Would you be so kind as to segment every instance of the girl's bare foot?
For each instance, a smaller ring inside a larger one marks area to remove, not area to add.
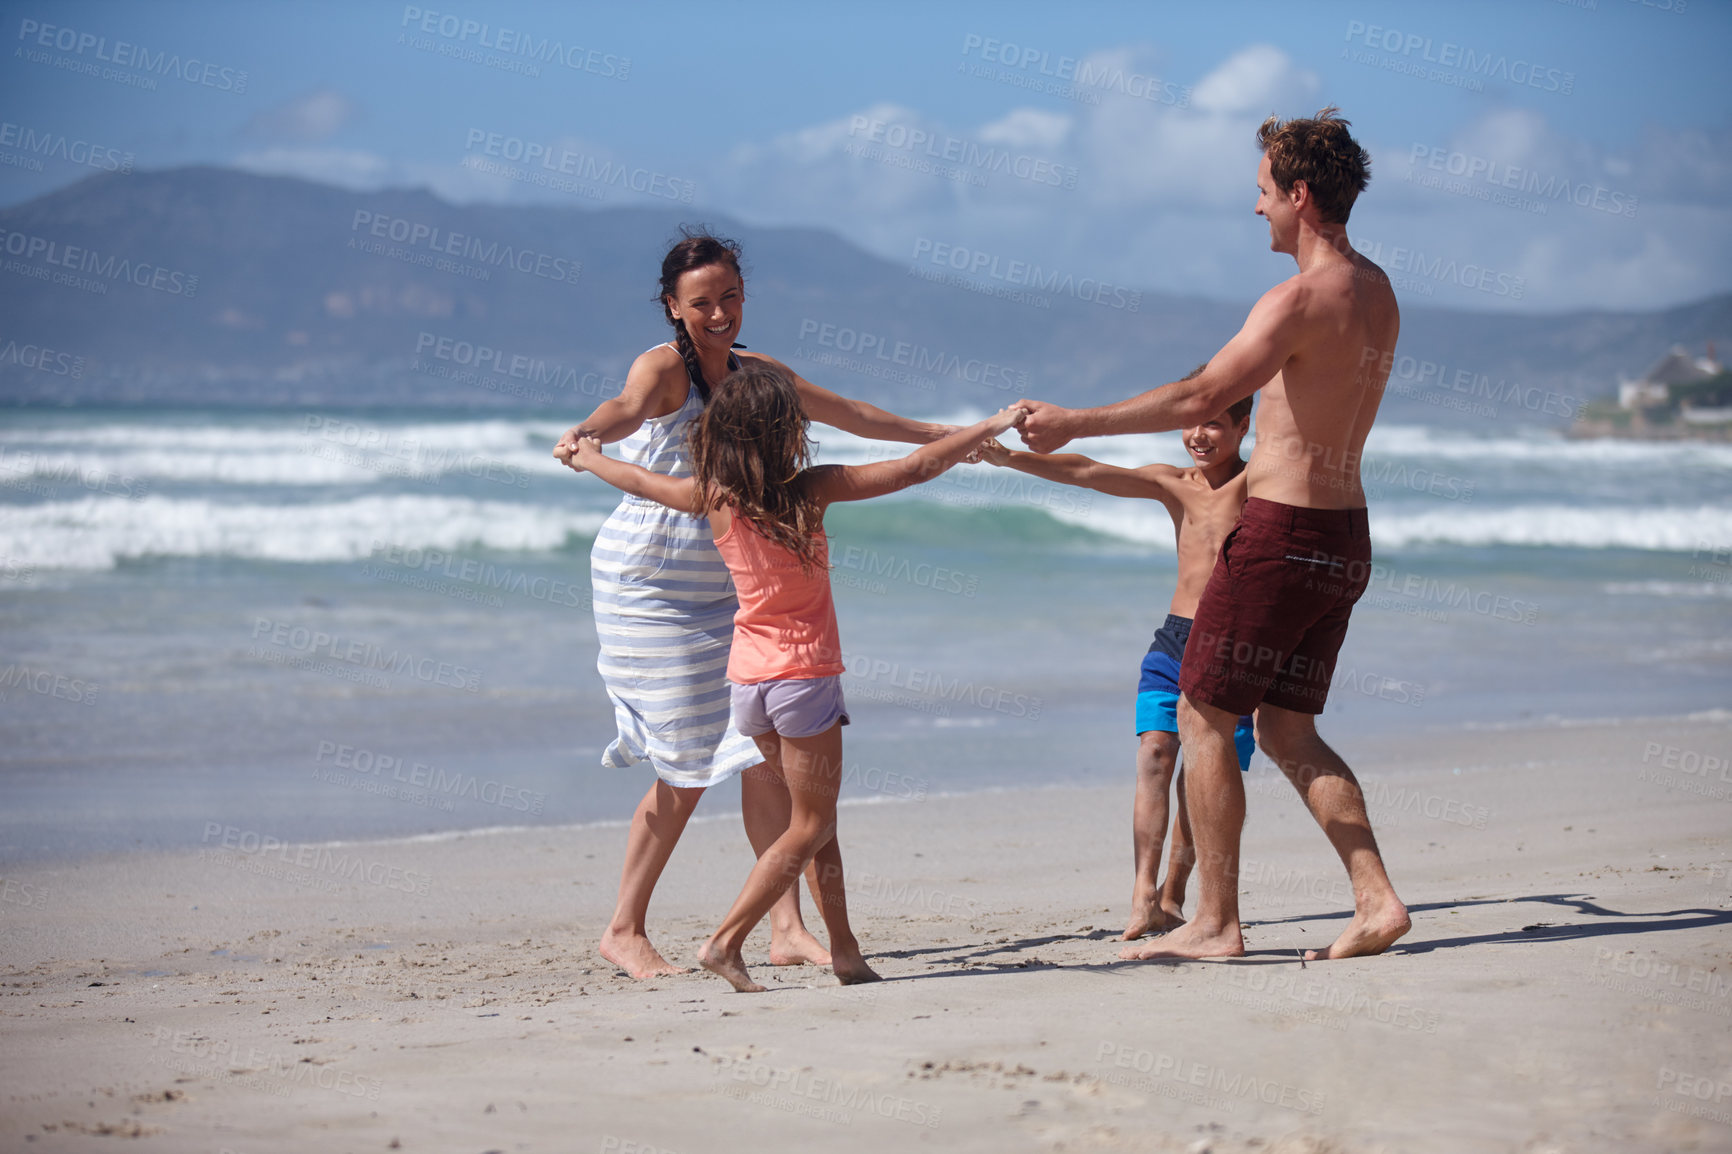
[[[598,950],[604,959],[626,971],[632,978],[640,980],[648,978],[688,973],[691,969],[676,966],[669,962],[655,949],[646,936],[640,933],[615,933],[610,927],[601,940]]]
[[[1379,954],[1411,928],[1411,921],[1405,906],[1391,895],[1385,903],[1364,911],[1357,911],[1347,927],[1329,947],[1320,951],[1307,951],[1305,957],[1307,961],[1336,959]]]
[[[705,943],[699,954],[699,961],[704,968],[728,981],[737,992],[756,993],[765,992],[765,988],[752,980],[747,972],[741,953],[737,950],[730,952],[722,950],[713,940]]]
[[[1195,921],[1182,926],[1144,946],[1126,946],[1119,955],[1122,960],[1166,960],[1240,956],[1244,954],[1243,940],[1238,925],[1207,933]]]
[[[770,963],[775,966],[810,965],[829,965],[832,961],[832,954],[803,926],[783,934],[773,934],[770,949]]]

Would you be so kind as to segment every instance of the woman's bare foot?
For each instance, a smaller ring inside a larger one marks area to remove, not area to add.
[[[864,957],[857,949],[833,951],[832,969],[841,986],[880,981],[881,977],[869,967]]]
[[[667,961],[653,946],[647,937],[641,934],[617,934],[610,928],[601,939],[599,951],[604,959],[626,971],[632,978],[640,980],[653,977],[690,973],[690,968],[678,967]]]
[[[802,926],[782,934],[773,934],[770,949],[770,963],[775,966],[812,965],[831,965],[833,955],[811,933]]]
[[[1195,959],[1218,957],[1242,956],[1244,952],[1242,935],[1237,925],[1214,932],[1206,932],[1196,921],[1184,925],[1143,946],[1126,946],[1118,955],[1124,960]]]
[[[1133,941],[1148,934],[1161,934],[1182,926],[1186,922],[1179,910],[1168,910],[1164,905],[1155,907],[1143,906],[1133,906],[1132,916],[1120,940]]]
[[[728,981],[737,992],[756,993],[765,992],[765,988],[751,979],[746,969],[741,953],[737,950],[730,952],[722,950],[713,940],[705,943],[699,954],[699,962],[704,968]]]
[[[1411,928],[1411,920],[1404,905],[1391,894],[1385,902],[1371,909],[1356,912],[1349,924],[1333,943],[1324,950],[1306,951],[1306,961],[1337,959],[1380,954]]]

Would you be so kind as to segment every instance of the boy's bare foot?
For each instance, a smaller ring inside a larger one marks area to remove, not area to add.
[[[1411,928],[1411,920],[1404,905],[1391,894],[1385,903],[1364,911],[1358,911],[1339,937],[1326,949],[1305,952],[1306,961],[1327,960],[1380,954]]]
[[[699,953],[699,962],[704,968],[728,981],[737,992],[755,993],[765,992],[765,988],[751,979],[745,967],[740,951],[726,952],[717,947],[713,940],[704,944]]]
[[[617,934],[610,929],[604,933],[598,949],[604,959],[626,971],[632,978],[640,980],[654,977],[676,975],[691,972],[689,968],[675,966],[664,958],[643,934]]]
[[[869,967],[863,955],[856,951],[835,951],[832,969],[841,986],[880,981],[881,977]]]
[[[1244,952],[1242,935],[1237,925],[1212,933],[1206,932],[1194,921],[1174,930],[1151,943],[1141,946],[1126,946],[1118,955],[1124,960],[1195,959],[1218,957],[1242,956]]]
[[[770,949],[770,963],[775,966],[812,965],[829,965],[832,961],[832,954],[808,931],[802,927],[797,930],[778,936],[773,934]]]
[[[1133,941],[1148,934],[1159,934],[1173,930],[1184,924],[1185,920],[1179,911],[1160,907],[1133,906],[1132,916],[1120,940]]]

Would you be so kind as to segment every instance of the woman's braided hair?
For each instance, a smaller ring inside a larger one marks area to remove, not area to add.
[[[677,283],[684,273],[718,264],[727,266],[743,280],[740,245],[732,240],[716,236],[701,226],[694,228],[681,226],[682,239],[673,245],[663,259],[657,299],[663,308],[665,318],[675,331],[675,347],[685,362],[702,401],[708,403],[711,391],[698,360],[695,347],[683,322],[674,317],[669,300],[677,297]]]

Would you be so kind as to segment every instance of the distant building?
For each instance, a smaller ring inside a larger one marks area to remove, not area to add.
[[[1694,357],[1682,345],[1676,345],[1638,380],[1620,380],[1618,387],[1619,407],[1628,410],[1639,410],[1668,403],[1671,387],[1711,378],[1724,371],[1710,343],[1706,357]]]

